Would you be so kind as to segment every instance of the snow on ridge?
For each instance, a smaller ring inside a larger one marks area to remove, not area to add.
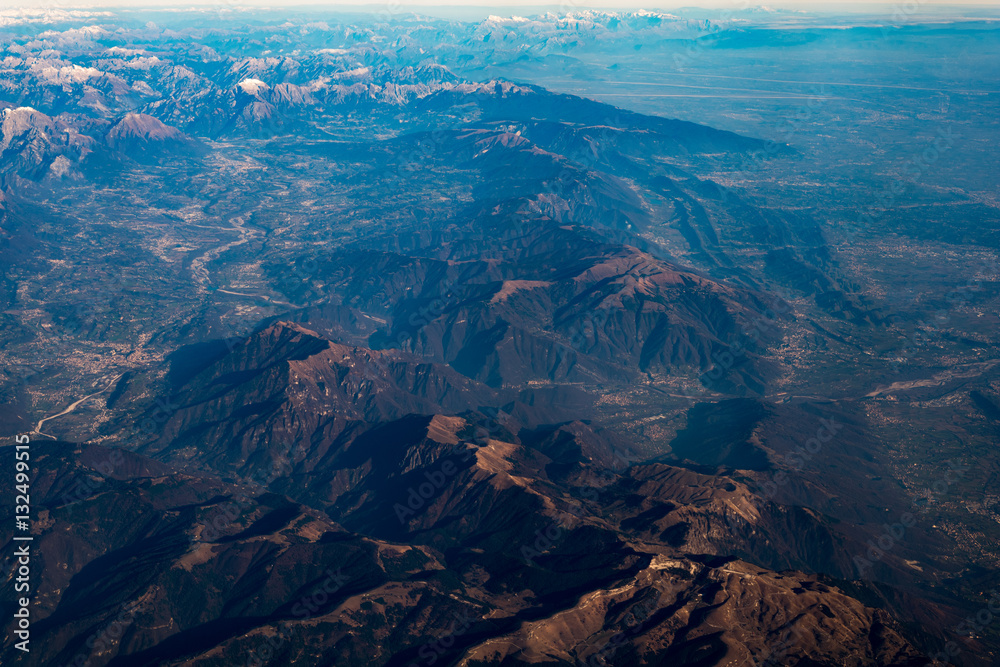
[[[245,93],[252,95],[256,95],[261,91],[269,90],[269,86],[264,82],[259,79],[253,78],[248,78],[241,81],[237,84]]]
[[[110,55],[133,56],[144,54],[144,50],[140,49],[133,49],[116,46],[107,48],[105,52]]]
[[[514,24],[530,22],[530,19],[518,16],[505,17],[496,15],[489,15],[485,21],[485,22],[502,24]]]
[[[45,114],[31,107],[24,106],[13,109],[9,108],[3,110],[2,123],[2,135],[0,135],[0,151],[6,150],[14,138],[32,130],[40,131],[43,137],[47,135],[46,130],[53,131],[52,119]]]
[[[642,9],[631,11],[606,11],[594,9],[582,9],[582,10],[560,13],[548,11],[531,18],[526,18],[517,16],[505,17],[493,15],[489,16],[483,23],[513,24],[538,23],[560,23],[568,21],[591,21],[624,20],[636,18],[655,19],[674,21],[682,20],[678,15]]]
[[[0,9],[0,27],[11,26],[32,23],[46,24],[68,22],[66,21],[110,17],[115,15],[111,12],[105,11],[101,12],[81,10],[20,8],[16,9]]]
[[[367,76],[371,74],[371,68],[367,66],[363,66],[351,70],[335,73],[332,77],[339,79],[359,78]]]
[[[61,67],[48,66],[41,68],[41,76],[46,80],[52,83],[82,83],[87,81],[92,78],[99,78],[105,75],[105,72],[92,67],[84,67],[74,64]]]
[[[701,23],[672,14],[648,10],[626,11],[606,11],[589,9],[562,13],[546,12],[527,19],[520,17],[505,18],[494,15],[474,26],[474,35],[483,36],[489,33],[495,33],[497,38],[509,40],[518,37],[531,40],[552,40],[556,42],[583,37],[587,39],[612,39],[625,34],[646,35],[676,34],[680,31],[705,30]]]
[[[91,40],[101,37],[109,37],[114,34],[104,27],[96,25],[88,25],[78,28],[72,28],[62,31],[54,30],[50,30],[40,33],[37,38],[43,40],[50,39],[54,39],[60,42],[73,42],[81,40]]]

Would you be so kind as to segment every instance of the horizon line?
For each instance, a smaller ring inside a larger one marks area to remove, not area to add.
[[[0,15],[12,10],[58,11],[115,10],[121,11],[152,10],[174,11],[190,9],[194,10],[220,6],[224,9],[235,10],[249,9],[282,11],[303,9],[335,12],[356,9],[387,8],[391,11],[421,9],[504,11],[527,9],[571,13],[577,11],[648,11],[667,12],[672,10],[740,13],[752,10],[789,11],[822,14],[834,14],[840,11],[861,9],[866,13],[884,13],[900,6],[898,1],[870,2],[863,0],[838,0],[832,3],[809,0],[782,0],[754,5],[738,6],[730,0],[715,0],[705,4],[689,4],[682,2],[662,2],[609,5],[588,0],[564,0],[558,3],[539,3],[528,0],[508,0],[500,3],[470,4],[457,0],[445,0],[431,3],[407,0],[355,0],[343,3],[320,0],[301,0],[280,4],[266,0],[251,0],[236,2],[229,0],[190,0],[167,4],[153,0],[141,0],[127,4],[120,4],[121,0],[100,0],[83,3],[65,3],[49,0],[34,1],[8,2],[0,9]],[[958,10],[967,9],[981,10],[986,8],[1000,10],[994,0],[915,0],[919,6]]]

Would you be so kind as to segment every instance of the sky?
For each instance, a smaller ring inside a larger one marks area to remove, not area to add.
[[[533,16],[549,11],[561,14],[587,9],[624,10],[644,9],[666,11],[689,10],[683,13],[689,17],[714,18],[716,14],[732,12],[763,6],[785,10],[801,10],[820,15],[863,15],[887,18],[901,12],[910,20],[922,17],[927,20],[998,19],[1000,15],[1000,0],[890,0],[886,3],[855,0],[553,0],[415,0],[207,0],[0,0],[0,15],[36,10],[99,9],[153,10],[222,8],[227,9],[263,9],[314,12],[393,13],[408,12],[465,21],[479,21],[491,14]],[[699,15],[697,7],[706,10],[704,15]]]
[[[922,8],[937,6],[974,6],[978,7],[997,6],[997,0],[899,0],[895,2],[866,2],[859,0],[838,0],[834,3],[827,0],[766,0],[762,2],[748,2],[744,0],[687,0],[675,1],[653,0],[649,2],[602,0],[563,0],[546,4],[533,0],[495,0],[491,2],[470,2],[459,0],[387,0],[336,2],[324,0],[206,0],[100,0],[0,0],[0,11],[23,8],[51,8],[128,7],[209,6],[214,5],[265,6],[271,8],[309,6],[332,10],[339,9],[356,9],[361,5],[371,8],[391,6],[415,8],[437,6],[455,6],[479,9],[507,9],[522,8],[570,11],[583,8],[629,9],[675,9],[683,7],[699,7],[736,10],[761,5],[778,8],[799,9],[829,12],[838,11],[884,12],[892,9],[895,5]]]

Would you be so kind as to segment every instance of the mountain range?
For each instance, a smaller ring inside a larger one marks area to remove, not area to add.
[[[861,169],[879,153],[854,135],[844,146],[855,181],[816,181],[810,144],[731,131],[687,114],[646,114],[553,84],[553,62],[580,87],[600,78],[588,58],[646,66],[674,47],[733,50],[765,62],[762,33],[784,44],[870,38],[874,28],[828,28],[826,18],[760,10],[699,19],[689,13],[575,11],[466,21],[404,14],[378,21],[359,15],[62,10],[0,13],[4,53],[0,61],[0,435],[32,438],[32,652],[23,656],[8,632],[0,643],[4,665],[791,665],[924,666],[949,645],[955,665],[994,665],[1000,638],[990,623],[957,630],[991,604],[996,586],[1000,404],[992,198],[930,182],[914,194],[921,204],[871,216],[864,242],[844,243],[845,222],[880,180]],[[2,531],[6,571],[14,570],[14,515]],[[15,578],[1,582],[0,613],[16,610]],[[15,497],[14,477],[0,479],[3,497]]]

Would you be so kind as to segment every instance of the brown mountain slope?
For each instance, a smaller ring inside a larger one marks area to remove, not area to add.
[[[173,406],[156,440],[142,450],[161,459],[188,460],[193,458],[216,469],[249,471],[319,457],[346,430],[401,417],[409,413],[467,409],[495,401],[495,393],[445,367],[423,362],[396,351],[381,352],[335,344],[298,325],[280,322],[256,333],[189,380],[170,400]]]
[[[456,556],[427,546],[373,539],[348,532],[327,518],[280,495],[181,473],[134,454],[98,446],[40,443],[32,447],[37,466],[35,540],[35,611],[33,653],[19,657],[19,664],[194,665],[261,664],[271,666],[301,664],[401,665],[433,658],[443,664],[518,664],[603,658],[610,664],[724,664],[736,657],[782,664],[912,665],[919,655],[900,637],[891,620],[812,577],[792,572],[776,573],[733,559],[673,553],[669,547],[637,542],[638,551],[596,539],[598,523],[555,539],[557,552],[520,565],[522,574],[503,572],[482,548],[467,567],[456,566]],[[503,453],[477,455],[478,469],[518,467]],[[10,637],[4,638],[0,653],[5,663],[16,655]],[[443,440],[455,423],[439,422],[433,428]],[[12,600],[12,580],[6,581],[3,600]],[[497,474],[504,485],[513,478]]]
[[[407,254],[377,250],[356,250],[318,261],[316,276],[332,303],[346,304],[387,322],[384,328],[369,337],[371,348],[402,348],[439,363],[446,363],[467,376],[498,388],[532,382],[620,383],[678,372],[696,377],[720,365],[722,376],[712,384],[720,390],[760,392],[775,368],[762,358],[771,337],[762,325],[769,307],[759,293],[712,280],[633,247],[604,243],[586,229],[558,225],[545,218],[516,220],[509,228],[490,218],[478,221],[476,228],[450,239],[444,231],[440,245]],[[292,300],[316,299],[309,282],[290,289]]]

